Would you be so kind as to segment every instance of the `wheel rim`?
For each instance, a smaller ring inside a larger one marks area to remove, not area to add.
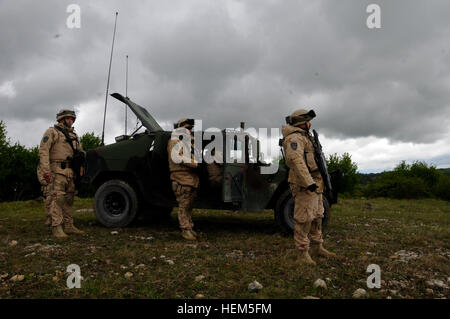
[[[287,225],[293,230],[294,230],[296,222],[295,223],[294,216],[294,201],[293,197],[290,197],[287,201],[283,211],[284,219]]]
[[[111,192],[105,196],[104,205],[104,209],[107,214],[111,216],[116,217],[120,216],[124,214],[128,211],[129,205],[127,197],[123,194],[119,192]]]

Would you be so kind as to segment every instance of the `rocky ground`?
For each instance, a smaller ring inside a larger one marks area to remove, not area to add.
[[[181,238],[177,229],[175,209],[169,222],[153,224],[143,221],[125,229],[106,229],[98,223],[92,210],[92,199],[77,199],[75,205],[78,212],[75,216],[76,225],[87,232],[81,236],[71,235],[69,239],[57,240],[51,236],[49,228],[44,225],[43,203],[37,201],[0,203],[0,298],[308,298],[448,298],[450,282],[450,202],[431,200],[408,201],[377,199],[345,199],[333,208],[332,217],[325,235],[325,245],[339,256],[334,260],[317,259],[318,266],[314,268],[301,266],[296,263],[297,252],[294,247],[292,237],[281,234],[274,222],[272,210],[259,213],[194,210],[194,221],[200,233],[199,242],[186,242]],[[73,264],[79,265],[81,273],[81,288],[68,289],[67,284],[68,275],[67,267]],[[379,289],[367,287],[368,265],[378,265],[381,272]]]

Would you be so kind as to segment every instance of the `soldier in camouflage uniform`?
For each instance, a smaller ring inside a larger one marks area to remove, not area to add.
[[[74,172],[72,168],[73,163],[70,159],[74,157],[74,150],[83,152],[82,146],[80,141],[72,126],[76,118],[75,112],[71,110],[60,110],[57,115],[57,124],[47,130],[44,134],[40,144],[39,152],[40,160],[38,170],[38,178],[43,186],[44,196],[46,196],[46,209],[49,209],[49,214],[51,218],[52,234],[58,238],[65,238],[69,234],[84,234],[84,232],[76,228],[73,223],[72,214],[72,207],[75,193]],[[66,139],[70,137],[70,142]]]
[[[44,198],[45,214],[46,218],[45,225],[47,226],[51,226],[51,217],[50,213],[51,201],[51,197],[49,193],[49,183],[44,177],[44,172],[41,167],[42,166],[38,164],[37,169],[37,173],[38,179],[41,185],[41,190]]]
[[[311,125],[309,121],[315,117],[314,111],[309,111],[302,109],[296,111],[291,115],[289,120],[290,124],[282,127],[283,139],[283,147],[286,159],[286,165],[290,168],[288,180],[295,204],[294,209],[294,219],[296,223],[294,231],[294,240],[296,247],[300,250],[299,262],[311,265],[316,265],[315,261],[313,261],[309,253],[310,236],[313,256],[334,257],[335,255],[324,248],[321,227],[324,209],[322,195],[324,188],[324,184],[317,164],[314,155],[314,151],[313,138],[309,131]]]
[[[178,134],[184,134],[192,138],[191,132],[194,125],[194,120],[183,118],[175,124],[175,130],[171,140],[169,141],[167,146],[170,175],[173,190],[179,205],[178,214],[179,226],[182,231],[182,237],[188,240],[197,240],[197,233],[193,230],[192,213],[193,203],[196,196],[199,185],[199,178],[194,170],[199,165],[195,161],[192,153],[185,150],[191,150],[191,141],[184,142],[178,138]]]
[[[206,168],[208,173],[208,176],[209,186],[216,188],[221,186],[222,185],[223,175],[223,163],[222,165],[223,157],[223,153],[220,151],[216,151],[214,148],[211,153],[212,158],[215,160],[212,163],[206,164]],[[218,161],[214,159],[218,158],[222,160]]]

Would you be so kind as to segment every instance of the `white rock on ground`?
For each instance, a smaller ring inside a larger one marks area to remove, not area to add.
[[[196,294],[195,297],[195,299],[203,299],[205,296],[202,294]]]
[[[23,281],[24,279],[24,275],[15,275],[9,279],[11,280],[9,281],[18,282]]]
[[[449,287],[441,280],[433,279],[434,280],[430,280],[426,281],[426,284],[431,287],[437,287],[442,288],[444,289]]]
[[[8,246],[11,247],[13,247],[17,245],[18,243],[19,242],[15,240],[11,240],[13,241],[9,242]]]
[[[361,288],[357,288],[359,289],[355,290],[352,296],[352,297],[356,299],[364,297],[367,293],[366,290],[365,290]]]
[[[328,289],[327,288],[327,286],[324,280],[320,279],[318,279],[314,282],[313,286],[316,288]]]
[[[124,277],[127,279],[131,278],[133,275],[134,274],[130,272],[126,272],[128,273],[125,273]]]
[[[399,261],[400,262],[408,263],[411,260],[420,258],[420,255],[417,253],[413,251],[400,250],[400,251],[395,252],[395,253],[391,258]]]
[[[255,281],[251,283],[248,285],[248,289],[252,292],[256,292],[260,291],[263,287],[259,282],[255,280]]]
[[[195,279],[196,282],[202,281],[205,277],[204,275],[198,275],[200,276],[196,276]]]
[[[111,231],[111,235],[117,235],[118,233],[118,231]]]
[[[74,213],[87,213],[94,212],[94,209],[77,209],[79,210],[75,210]]]
[[[395,296],[398,295],[398,290],[395,290],[391,289],[387,291],[389,292],[389,293]]]
[[[172,260],[168,259],[169,260],[164,260],[170,265],[174,265],[174,262]]]

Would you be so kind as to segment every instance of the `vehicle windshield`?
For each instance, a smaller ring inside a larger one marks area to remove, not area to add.
[[[146,109],[135,103],[130,100],[129,98],[125,97],[118,93],[112,93],[111,96],[128,105],[133,112],[138,118],[142,123],[150,132],[163,131],[162,127],[156,121]]]

